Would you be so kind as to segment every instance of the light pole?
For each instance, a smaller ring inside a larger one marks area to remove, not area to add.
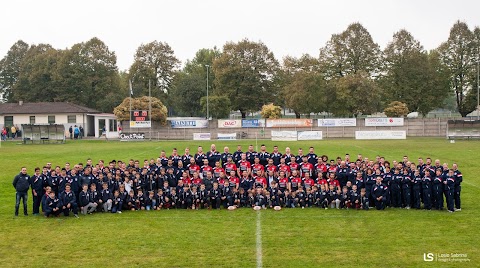
[[[206,107],[207,120],[209,120],[209,69],[210,65],[205,65],[206,69],[207,69],[206,80],[207,81],[206,88],[207,93],[206,97],[207,109]]]
[[[477,120],[480,120],[480,93],[479,77],[480,71],[480,47],[478,47],[477,50]]]

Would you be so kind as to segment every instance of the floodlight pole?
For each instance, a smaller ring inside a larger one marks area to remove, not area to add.
[[[209,120],[209,69],[210,65],[205,65],[207,71],[206,76],[206,89],[207,93],[206,98],[206,112],[207,120]]]
[[[477,120],[480,120],[480,87],[479,83],[480,67],[480,47],[477,47]]]

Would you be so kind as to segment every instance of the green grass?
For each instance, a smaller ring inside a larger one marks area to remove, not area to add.
[[[42,166],[48,161],[62,166],[67,161],[71,163],[85,162],[87,158],[110,160],[144,159],[158,156],[162,148],[169,153],[174,146],[182,152],[188,145],[193,152],[199,144],[207,150],[211,142],[178,141],[158,142],[141,142],[69,141],[63,145],[19,145],[15,142],[1,142],[0,154],[2,159],[0,166],[0,251],[1,267],[42,267],[46,266],[65,267],[89,266],[94,267],[153,267],[256,267],[256,212],[248,209],[233,211],[193,211],[175,210],[150,212],[142,211],[119,214],[97,214],[77,219],[73,218],[13,217],[15,192],[10,182],[24,164],[31,174],[36,166]],[[405,153],[414,161],[420,156],[440,160],[449,164],[456,161],[464,175],[462,194],[462,211],[451,214],[444,211],[426,211],[391,209],[384,211],[323,210],[317,209],[291,209],[279,211],[261,211],[263,266],[268,267],[430,267],[434,266],[463,267],[479,266],[480,256],[478,228],[480,213],[479,207],[480,189],[480,179],[477,175],[480,156],[480,141],[457,141],[454,145],[443,139],[419,138],[402,141],[376,141],[330,140],[310,142],[275,142],[282,150],[289,145],[294,153],[300,147],[307,148],[311,145],[315,146],[317,154],[326,154],[330,157],[343,156],[348,153],[355,157],[358,152],[371,159],[378,154],[385,156],[388,160],[401,160]],[[437,253],[467,253],[470,263],[431,263],[423,261],[423,254],[428,252]],[[237,143],[247,146],[254,141],[223,142],[215,141],[220,151],[226,144],[234,151]],[[270,141],[264,141],[270,151],[274,143]],[[30,211],[32,199],[30,195],[29,206]]]

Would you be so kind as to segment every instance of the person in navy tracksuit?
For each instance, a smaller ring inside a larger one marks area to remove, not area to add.
[[[432,206],[432,179],[430,173],[431,172],[425,172],[425,174],[422,180],[422,191],[423,195],[424,209],[429,210],[431,210]]]
[[[39,215],[40,211],[41,200],[45,193],[44,188],[43,189],[44,182],[42,174],[41,175],[40,170],[37,166],[37,168],[35,168],[35,173],[31,178],[31,183],[33,202],[33,215]]]
[[[443,202],[444,204],[443,195],[444,186],[443,182],[444,178],[442,174],[442,170],[437,168],[435,176],[433,180],[433,203],[434,209],[441,210],[443,209]]]
[[[371,192],[372,197],[374,198],[375,204],[377,210],[385,210],[386,196],[388,189],[388,187],[383,184],[382,183],[382,177],[378,176],[377,178],[376,176],[376,184],[373,185]]]
[[[452,167],[453,171],[454,171],[455,181],[454,201],[455,205],[455,211],[461,211],[461,202],[460,198],[461,188],[461,184],[463,181],[463,177],[462,173],[458,170],[458,166],[455,162]]]
[[[447,176],[445,177],[443,182],[445,187],[445,194],[448,212],[454,212],[454,199],[455,181],[456,177],[455,177],[453,168],[452,170],[451,168],[448,172]]]
[[[71,186],[68,182],[65,186],[65,191],[61,193],[59,197],[60,201],[62,204],[62,208],[64,215],[65,216],[69,216],[70,211],[71,209],[74,214],[74,216],[78,218],[78,206],[76,201],[76,197],[74,193],[71,189]]]
[[[420,209],[421,198],[422,178],[420,174],[419,170],[416,170],[413,176],[413,208]]]
[[[391,205],[396,208],[398,208],[402,206],[402,201],[401,203],[402,198],[401,191],[403,175],[401,174],[399,169],[395,168],[395,170],[390,182],[391,200]]]
[[[407,208],[405,209],[410,209],[411,202],[412,178],[407,168],[403,168],[402,185],[403,203],[403,207]]]

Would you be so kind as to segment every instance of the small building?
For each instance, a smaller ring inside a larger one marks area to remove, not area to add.
[[[96,137],[100,137],[102,133],[102,129],[105,125],[107,132],[107,137],[112,138],[117,138],[118,136],[116,117],[112,114],[105,114],[94,109],[67,102],[49,102],[27,103],[21,101],[17,103],[0,103],[0,128],[15,126],[21,130],[21,124],[43,125],[50,124],[61,124],[65,126],[66,136],[70,136],[68,130],[70,126],[74,127],[75,125],[84,129],[84,136]]]

